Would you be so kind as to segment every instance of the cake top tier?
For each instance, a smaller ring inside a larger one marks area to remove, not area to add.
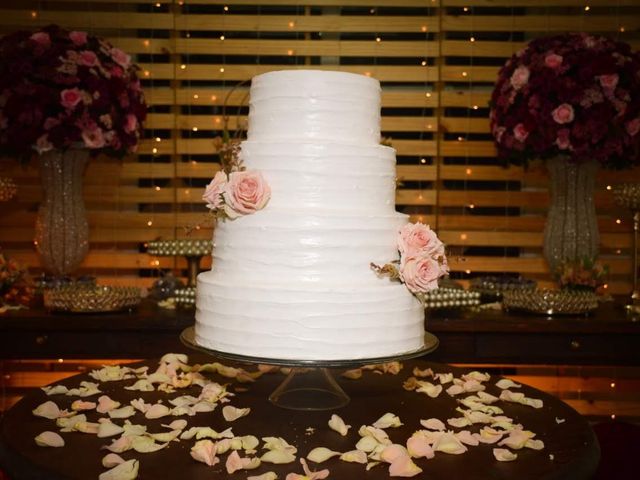
[[[310,70],[285,70],[266,73],[253,78],[250,93],[250,104],[248,138],[252,141],[304,141],[315,140],[368,145],[380,143],[380,85],[378,81],[366,76],[334,71]]]

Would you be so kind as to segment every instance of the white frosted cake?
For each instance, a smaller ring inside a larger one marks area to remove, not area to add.
[[[395,149],[380,145],[380,86],[377,80],[360,75],[328,71],[296,70],[271,72],[255,77],[251,83],[248,140],[241,143],[240,157],[246,168],[260,171],[271,188],[269,204],[254,214],[219,222],[214,230],[213,269],[198,276],[195,331],[197,343],[210,349],[254,357],[308,360],[333,360],[383,357],[421,349],[424,339],[424,311],[420,303],[402,283],[379,277],[370,268],[371,261],[383,264],[398,258],[397,232],[409,219],[395,211]]]

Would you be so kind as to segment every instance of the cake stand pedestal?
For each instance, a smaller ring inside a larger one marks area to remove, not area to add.
[[[331,368],[344,369],[358,368],[367,365],[417,358],[430,353],[437,349],[439,342],[437,338],[432,334],[425,332],[424,346],[418,350],[397,355],[364,359],[332,360],[304,360],[278,359],[240,355],[214,350],[198,345],[195,340],[195,327],[189,327],[181,333],[180,338],[183,344],[189,348],[223,359],[254,364],[263,364],[290,367],[291,369],[284,381],[270,394],[269,401],[273,404],[284,409],[312,411],[337,409],[347,405],[350,399],[334,378]]]

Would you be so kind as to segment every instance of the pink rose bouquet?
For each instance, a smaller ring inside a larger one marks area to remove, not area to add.
[[[429,226],[419,222],[406,224],[398,233],[397,242],[401,260],[381,266],[372,263],[371,266],[378,275],[385,276],[402,281],[410,291],[418,296],[427,292],[438,288],[438,280],[449,273],[449,269],[445,253],[445,246]]]
[[[34,151],[41,153],[49,150],[82,147],[90,149],[94,155],[100,152],[120,157],[136,150],[146,115],[146,106],[139,79],[136,74],[137,68],[127,54],[106,41],[79,31],[67,31],[57,26],[48,26],[35,33],[20,31],[0,38],[0,153],[30,157]]]
[[[640,53],[631,51],[629,44],[586,34],[566,34],[532,40],[525,49],[515,54],[500,71],[491,100],[490,124],[500,157],[514,163],[524,163],[533,158],[549,158],[563,154],[578,162],[594,159],[607,168],[626,168],[640,164]]]
[[[261,173],[254,170],[241,170],[233,171],[227,175],[225,171],[219,170],[206,188],[202,199],[207,203],[207,207],[219,217],[224,217],[232,219],[245,215],[252,214],[264,208],[270,199],[271,193],[270,187]]]

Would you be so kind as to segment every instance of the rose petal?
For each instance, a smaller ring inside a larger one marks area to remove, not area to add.
[[[417,381],[418,389],[417,387],[416,392],[420,393],[424,393],[428,395],[428,396],[432,398],[436,398],[439,396],[443,389],[442,385],[435,385],[429,382],[425,381]]]
[[[412,372],[414,376],[420,378],[432,377],[435,375],[434,374],[431,368],[427,368],[421,371],[418,367],[414,367],[413,372]]]
[[[124,431],[123,436],[141,436],[145,434],[148,428],[144,425],[131,424],[130,420],[125,420],[125,424],[123,425]]]
[[[512,449],[522,449],[528,441],[536,435],[533,432],[525,430],[515,429],[509,432],[509,435],[498,443],[499,446],[506,446]]]
[[[300,463],[302,464],[304,472],[308,479],[309,480],[320,480],[324,479],[328,477],[330,472],[326,469],[319,471],[311,471],[305,459],[300,457]]]
[[[63,447],[65,444],[64,439],[57,433],[49,431],[45,431],[34,438],[35,442],[38,446],[43,447]]]
[[[505,462],[512,461],[516,460],[518,455],[506,449],[498,448],[494,448],[493,450],[493,454],[496,459],[496,460]]]
[[[168,428],[172,430],[184,430],[186,427],[188,423],[186,420],[182,419],[172,421],[169,425],[162,424],[161,426]]]
[[[389,475],[392,477],[412,477],[417,475],[421,473],[422,471],[411,459],[408,455],[397,457],[395,460],[389,467]]]
[[[118,465],[108,471],[103,473],[99,476],[99,480],[134,480],[137,476],[139,468],[139,464],[138,460],[132,459]]]
[[[503,436],[505,432],[498,431],[489,427],[485,427],[480,430],[479,434],[475,434],[480,443],[491,444],[498,442]]]
[[[513,382],[512,380],[505,378],[503,378],[496,382],[496,386],[501,389],[516,388],[522,387],[520,386],[522,385]]]
[[[47,401],[37,407],[32,411],[33,415],[53,420],[61,417],[67,414],[62,412],[56,404],[52,401]]]
[[[113,419],[121,419],[128,418],[135,415],[136,411],[130,404],[121,408],[112,410],[108,412],[109,417]]]
[[[373,425],[374,427],[382,429],[391,428],[396,428],[402,426],[403,424],[398,416],[392,413],[386,413],[376,421]]]
[[[209,466],[213,466],[219,463],[220,459],[216,456],[217,452],[217,447],[215,443],[207,439],[203,440],[197,441],[195,445],[191,448],[190,453],[191,457],[195,460],[204,463]]]
[[[472,434],[469,430],[463,430],[461,431],[456,433],[455,436],[464,444],[471,446],[475,446],[479,445],[479,441],[477,437]]]
[[[99,428],[101,424],[100,423],[84,422],[78,422],[75,426],[75,430],[82,433],[93,434],[97,434],[99,430]]]
[[[428,437],[423,433],[424,432],[419,431],[413,434],[407,441],[407,451],[410,456],[415,458],[419,458],[423,457],[429,459],[434,457],[434,452],[432,448]]]
[[[155,419],[164,417],[170,415],[171,411],[166,405],[160,404],[155,404],[147,410],[145,414],[145,418],[150,419]]]
[[[462,379],[466,381],[469,380],[474,380],[480,382],[484,382],[489,381],[491,377],[489,373],[484,373],[477,371],[473,371],[466,374],[462,375]]]
[[[98,405],[96,409],[97,412],[103,414],[120,407],[121,403],[113,400],[109,397],[105,395],[98,398]]]
[[[481,401],[484,403],[490,404],[496,402],[499,398],[483,391],[478,391],[477,394]]]
[[[424,420],[420,420],[420,424],[424,427],[431,430],[443,431],[446,428],[444,423],[440,420],[436,418],[429,418],[431,419]]]
[[[76,415],[69,417],[61,417],[56,420],[56,425],[60,428],[62,432],[68,432],[75,431],[75,426],[79,423],[87,421],[87,417],[83,414],[78,414],[80,415]]]
[[[297,451],[296,447],[290,445],[287,441],[280,437],[264,437],[261,439],[265,442],[263,448],[270,450],[285,450],[291,453],[296,453]]]
[[[80,383],[80,387],[68,390],[66,394],[68,396],[78,396],[82,398],[92,396],[97,394],[102,393],[99,389],[97,383],[83,381]]]
[[[243,467],[242,459],[240,457],[237,451],[234,450],[228,455],[225,466],[228,474],[231,474],[238,470],[241,470]]]
[[[327,448],[323,447],[316,447],[310,451],[306,458],[311,461],[317,463],[321,463],[333,457],[341,455],[341,452],[333,451]]]
[[[446,389],[446,393],[450,395],[450,396],[454,396],[465,392],[464,387],[461,385],[455,385],[455,384]]]
[[[380,444],[374,437],[370,436],[365,436],[358,441],[356,445],[356,449],[367,453],[371,452]]]
[[[153,438],[146,436],[137,436],[132,438],[132,448],[139,453],[150,453],[155,452],[164,448],[168,445],[168,443],[162,444],[156,444]]]
[[[462,428],[470,425],[473,423],[466,417],[457,417],[453,418],[447,419],[447,423],[451,426],[455,428]]]
[[[436,441],[433,446],[433,450],[442,452],[450,454],[461,454],[467,451],[467,447],[464,446],[461,442],[454,434],[450,432],[446,432],[441,436]]]
[[[402,445],[396,444],[392,444],[384,447],[380,454],[380,460],[381,460],[387,463],[393,463],[398,457],[405,456],[409,456],[407,449]]]
[[[288,451],[279,449],[277,450],[271,450],[262,455],[259,459],[263,462],[277,464],[285,464],[294,462],[296,458],[294,454]]]
[[[328,426],[333,430],[337,432],[342,436],[346,436],[348,432],[352,425],[346,425],[342,418],[334,413],[328,422]]]
[[[544,449],[544,443],[542,440],[536,439],[530,439],[529,441],[528,439],[524,446],[531,449],[536,450],[540,450]]]
[[[102,462],[103,467],[108,468],[112,468],[125,462],[123,458],[118,455],[114,453],[110,453],[103,457]]]
[[[237,408],[229,405],[222,408],[223,417],[224,417],[226,421],[231,422],[236,420],[249,414],[251,410],[250,408]]]
[[[68,392],[68,388],[66,386],[62,385],[56,385],[54,386],[46,386],[41,388],[46,394],[47,396],[56,395],[66,394]]]
[[[247,477],[247,480],[277,480],[278,478],[277,474],[271,471],[257,476],[251,476]]]
[[[130,436],[121,436],[121,437],[113,441],[110,445],[102,447],[103,448],[110,451],[114,453],[122,453],[131,449],[132,448],[133,438],[137,438]]]
[[[441,385],[447,384],[452,382],[454,377],[452,373],[436,373],[438,374],[434,374],[434,379],[439,381]]]
[[[354,380],[358,379],[362,377],[362,369],[358,368],[359,369],[354,369],[345,371],[342,375],[343,377]]]
[[[124,388],[125,390],[134,391],[150,392],[155,390],[155,389],[152,384],[146,379],[140,379],[132,385],[130,386],[125,386]]]
[[[151,434],[148,434],[150,438],[151,438],[157,442],[163,443],[167,443],[172,441],[179,437],[181,430],[172,430],[174,431]]]
[[[352,450],[342,454],[340,457],[340,460],[347,462],[365,464],[367,463],[367,456],[365,452],[358,450]]]
[[[130,405],[134,407],[137,410],[144,414],[145,413],[153,406],[153,404],[147,403],[146,404],[142,398],[139,398],[134,400],[130,401]]]

